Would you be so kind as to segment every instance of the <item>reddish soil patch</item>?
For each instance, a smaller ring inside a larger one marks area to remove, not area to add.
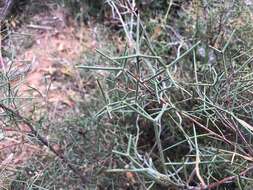
[[[31,18],[31,23],[25,24],[15,32],[20,33],[25,33],[29,34],[31,42],[25,39],[24,44],[20,45],[20,41],[16,41],[18,55],[14,61],[14,65],[21,71],[27,67],[27,62],[29,65],[29,71],[23,84],[19,89],[19,96],[31,96],[35,98],[33,101],[40,102],[39,106],[44,107],[46,111],[47,109],[46,105],[55,106],[62,104],[71,109],[75,106],[75,101],[74,99],[76,92],[70,88],[66,87],[64,77],[68,77],[73,79],[78,76],[78,73],[74,67],[79,59],[81,54],[86,52],[86,50],[93,51],[96,47],[96,41],[94,37],[94,33],[92,27],[75,25],[73,21],[69,20],[66,22],[64,14],[65,10],[59,9],[48,12],[48,11],[38,14]],[[26,126],[18,125],[19,126],[1,127],[3,136],[0,140],[0,166],[4,168],[11,165],[15,166],[22,163],[36,153],[40,152],[42,148],[37,145],[31,145],[27,137],[28,130]],[[23,109],[21,114],[25,115],[32,110],[32,106],[28,106]],[[17,83],[19,81],[13,81],[13,84]],[[31,91],[31,87],[37,89]],[[0,181],[0,186],[4,183]]]

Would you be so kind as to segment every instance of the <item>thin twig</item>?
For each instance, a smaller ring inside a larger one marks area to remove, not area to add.
[[[37,139],[53,153],[63,162],[79,177],[83,184],[87,184],[88,180],[86,176],[77,168],[71,164],[69,160],[61,153],[56,150],[55,149],[48,141],[48,140],[39,134],[39,133],[34,127],[29,120],[20,115],[18,112],[11,109],[2,104],[0,104],[0,108],[1,108],[10,114],[14,117],[22,122],[29,127],[30,131],[30,133],[36,137],[37,137]]]

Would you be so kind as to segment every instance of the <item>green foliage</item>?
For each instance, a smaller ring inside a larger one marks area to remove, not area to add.
[[[152,5],[144,12],[134,12],[134,8],[124,7],[126,1],[109,0],[108,4],[114,14],[115,19],[119,21],[125,33],[126,47],[116,58],[108,49],[98,51],[99,58],[92,55],[90,60],[77,67],[85,70],[82,76],[97,81],[97,92],[94,99],[89,103],[82,102],[79,106],[80,113],[71,115],[57,121],[50,121],[51,142],[60,145],[60,149],[68,159],[88,177],[88,184],[82,184],[77,175],[68,169],[66,163],[61,162],[59,158],[49,154],[40,158],[31,159],[24,168],[19,168],[16,178],[11,183],[11,189],[84,189],[84,185],[89,189],[103,188],[112,189],[126,189],[131,187],[137,189],[196,189],[251,189],[252,185],[253,128],[253,100],[252,91],[253,87],[252,58],[253,31],[252,24],[252,7],[247,6],[241,1],[226,1],[220,2],[213,0],[204,1],[200,4],[194,0],[192,5],[189,1],[137,1],[138,6]],[[62,0],[61,3],[70,9],[73,15],[82,18],[86,13],[97,14],[103,5],[103,1],[72,1]],[[0,102],[16,103],[15,94],[15,88],[10,91],[9,81],[11,77],[7,71],[1,75],[1,89],[5,94]],[[5,114],[5,122],[17,122],[11,115]],[[37,125],[48,122],[49,118],[45,116]],[[95,73],[101,74],[101,70],[110,74],[94,77]],[[95,67],[94,62],[99,63]]]
[[[248,151],[252,149],[252,102],[251,89],[253,88],[252,79],[251,58],[252,52],[248,49],[238,53],[242,49],[236,45],[241,32],[248,31],[247,26],[236,28],[230,24],[238,15],[238,6],[242,12],[246,8],[244,4],[226,1],[225,4],[209,1],[207,5],[194,4],[192,13],[180,9],[179,19],[174,22],[166,16],[162,23],[156,22],[156,26],[150,24],[148,31],[145,24],[141,21],[139,15],[130,11],[121,9],[114,5],[114,1],[108,1],[113,11],[123,13],[117,15],[123,27],[128,43],[126,50],[119,57],[113,57],[99,51],[100,54],[111,62],[111,67],[83,65],[79,67],[85,69],[106,70],[112,74],[106,79],[109,88],[99,86],[105,105],[97,114],[98,118],[108,117],[112,119],[123,118],[130,118],[130,122],[133,129],[128,136],[128,148],[118,147],[113,151],[119,158],[128,160],[126,169],[111,168],[108,172],[125,172],[129,171],[146,176],[149,180],[144,181],[146,188],[154,185],[150,180],[162,185],[169,187],[192,189],[210,188],[234,189],[238,187],[237,178],[249,169],[249,175],[239,183],[246,186],[251,183],[250,179],[252,167],[249,166],[251,161]],[[170,48],[171,55],[166,55],[165,48]],[[253,42],[250,37],[245,45]],[[168,39],[173,42],[171,46],[168,45]],[[212,42],[220,37],[219,41]],[[227,176],[231,176],[229,182]],[[217,22],[218,17],[222,20]],[[213,32],[218,30],[218,34]],[[158,35],[153,33],[158,31]]]
[[[104,0],[60,0],[60,2],[59,3],[69,9],[72,15],[80,18],[84,20],[86,20],[89,15],[94,16],[98,16],[101,12],[103,8],[104,4]]]

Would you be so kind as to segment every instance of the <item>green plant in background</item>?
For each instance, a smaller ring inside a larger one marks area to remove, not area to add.
[[[102,14],[104,2],[104,0],[65,0],[60,0],[59,3],[68,9],[69,9],[71,14],[78,19],[78,20],[87,22],[89,20],[89,16],[98,16],[101,14]]]
[[[139,13],[135,12],[135,1],[128,1],[127,5],[120,1],[108,1],[114,15],[122,24],[128,45],[123,54],[118,57],[109,56],[102,52],[97,51],[110,62],[110,66],[92,66],[82,65],[77,67],[84,69],[105,70],[111,73],[109,78],[105,79],[110,89],[105,90],[99,79],[98,83],[105,105],[97,114],[97,118],[102,119],[104,114],[111,119],[124,118],[131,118],[132,130],[129,131],[126,150],[119,143],[113,152],[117,155],[119,159],[128,160],[125,169],[110,168],[107,172],[132,172],[146,176],[147,180],[142,185],[149,190],[156,183],[169,187],[174,187],[180,189],[213,189],[218,188],[241,189],[250,187],[252,175],[252,157],[253,153],[252,140],[253,129],[252,122],[252,103],[253,75],[251,67],[251,57],[249,51],[239,52],[236,56],[234,52],[238,47],[234,45],[239,36],[238,29],[231,28],[222,22],[223,29],[225,33],[217,47],[211,43],[213,38],[218,38],[219,34],[210,38],[208,31],[216,30],[212,23],[216,20],[215,10],[220,11],[221,4],[210,1],[204,6],[197,4],[197,11],[207,11],[207,16],[209,20],[206,24],[198,14],[194,19],[196,24],[191,25],[194,30],[192,39],[182,38],[177,47],[175,55],[171,55],[168,62],[163,55],[160,55],[148,33]],[[228,3],[229,8],[222,10],[226,20],[230,20],[228,15],[234,13],[242,3]],[[163,28],[175,31],[168,23],[163,23]]]

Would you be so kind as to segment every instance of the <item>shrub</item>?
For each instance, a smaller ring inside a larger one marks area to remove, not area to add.
[[[241,188],[250,186],[252,174],[252,124],[252,79],[251,56],[247,54],[248,50],[241,51],[236,42],[240,39],[240,34],[245,28],[234,29],[229,23],[238,16],[238,7],[245,8],[242,4],[225,2],[225,9],[221,8],[223,4],[210,1],[204,7],[195,0],[193,6],[194,11],[187,19],[184,11],[179,14],[182,20],[175,20],[181,24],[185,21],[194,23],[186,25],[178,33],[177,28],[171,27],[167,20],[157,24],[161,32],[170,30],[179,36],[179,42],[169,51],[176,54],[165,55],[149,36],[145,24],[141,19],[140,15],[130,3],[126,7],[123,1],[108,1],[116,18],[121,22],[126,36],[127,43],[125,51],[117,58],[98,51],[104,57],[111,62],[110,67],[106,66],[93,67],[84,65],[78,67],[85,69],[107,70],[111,76],[105,80],[108,87],[104,87],[98,82],[105,104],[96,116],[103,121],[106,116],[113,120],[120,118],[126,118],[133,128],[128,131],[127,147],[119,144],[113,152],[121,159],[126,160],[126,165],[124,169],[111,168],[107,172],[133,172],[147,177],[146,184],[150,187],[154,185],[153,181],[163,186],[190,189],[236,188],[236,186]],[[179,33],[184,33],[193,37],[181,38]],[[222,38],[216,44],[212,44],[213,39]],[[220,30],[217,22],[217,17],[221,17]],[[163,43],[168,46],[166,34]],[[248,41],[245,47],[252,42]]]

